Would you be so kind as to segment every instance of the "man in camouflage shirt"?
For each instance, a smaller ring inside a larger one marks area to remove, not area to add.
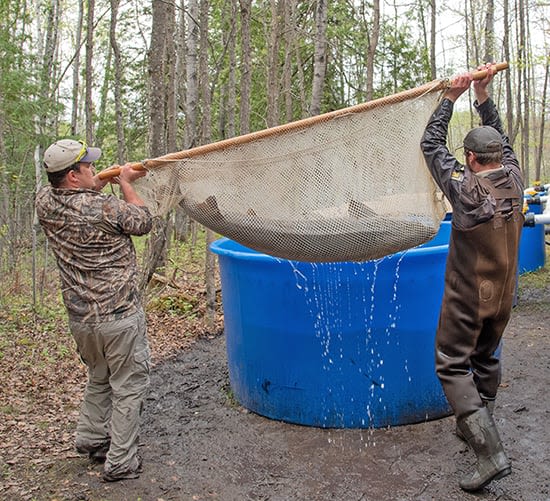
[[[108,183],[95,176],[93,164],[102,154],[99,148],[88,147],[82,142],[64,139],[51,145],[44,153],[44,164],[50,184],[37,193],[36,208],[39,220],[55,254],[60,273],[63,299],[68,312],[70,330],[76,342],[78,352],[88,369],[88,380],[77,426],[76,450],[99,462],[105,461],[103,480],[112,481],[138,477],[141,471],[141,459],[138,454],[139,420],[149,380],[150,359],[145,320],[138,289],[136,255],[131,236],[149,233],[152,225],[152,216],[132,186],[131,182],[147,173],[131,169],[130,165],[122,166],[120,174],[110,181],[119,185],[123,200],[111,194],[102,194],[101,189]]]

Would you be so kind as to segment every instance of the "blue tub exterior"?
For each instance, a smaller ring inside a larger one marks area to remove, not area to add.
[[[530,227],[523,227],[519,248],[519,254],[518,269],[520,274],[534,271],[540,268],[544,267],[546,254],[545,243],[545,226],[541,224]],[[529,204],[529,212],[536,214],[542,213],[543,208],[541,204]]]
[[[219,239],[211,245],[211,250],[218,255],[221,277],[228,364],[231,387],[237,400],[246,408],[269,418],[305,425],[330,428],[365,428],[414,423],[447,415],[451,412],[434,370],[434,341],[444,284],[444,273],[451,222],[444,222],[435,238],[423,246],[370,262],[310,263],[282,260],[256,252],[228,239]]]

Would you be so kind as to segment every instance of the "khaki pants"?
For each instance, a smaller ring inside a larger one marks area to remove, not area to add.
[[[149,383],[150,352],[147,339],[144,313],[141,309],[130,316],[120,320],[97,323],[84,323],[69,321],[70,330],[76,342],[79,355],[88,368],[88,379],[77,427],[76,443],[79,448],[86,450],[93,450],[110,439],[110,445],[104,470],[113,473],[130,469],[137,463],[137,455],[139,424],[144,399]]]

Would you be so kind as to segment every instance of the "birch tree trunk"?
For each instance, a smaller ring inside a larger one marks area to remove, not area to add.
[[[114,59],[114,80],[113,84],[115,111],[116,137],[117,139],[117,162],[122,165],[127,158],[126,151],[126,146],[124,126],[122,100],[122,92],[121,87],[123,79],[123,65],[120,48],[117,39],[117,30],[118,12],[120,0],[111,0],[110,44],[112,48]]]
[[[373,3],[372,22],[372,26],[368,35],[367,61],[366,66],[367,73],[366,80],[366,100],[369,101],[373,99],[374,91],[374,69],[375,55],[378,44],[380,31],[380,0],[374,0]]]
[[[430,7],[431,11],[430,20],[431,20],[430,27],[431,25],[430,34],[430,48],[429,52],[430,56],[430,76],[433,81],[437,78],[436,55],[436,35],[437,19],[436,4],[436,0],[430,0]]]
[[[479,62],[495,62],[495,45],[494,22],[494,0],[486,0],[486,11],[484,31],[485,48],[483,60]]]
[[[166,124],[165,128],[166,132],[166,137],[165,141],[166,147],[166,152],[173,152],[177,150],[177,101],[176,78],[176,66],[177,62],[176,55],[176,46],[175,41],[176,37],[175,12],[175,5],[173,0],[165,3],[166,8],[165,51],[165,94]]]
[[[544,147],[545,127],[546,121],[545,121],[547,106],[547,102],[548,86],[550,77],[549,73],[550,66],[548,58],[545,67],[545,72],[544,83],[541,98],[541,113],[539,127],[539,133],[538,142],[535,155],[535,180],[541,181],[542,162]]]
[[[293,115],[292,77],[292,53],[294,49],[294,29],[293,22],[294,0],[286,0],[284,4],[284,59],[282,75],[284,102],[284,115],[283,119],[285,123],[292,121]]]
[[[240,134],[242,135],[250,132],[250,103],[251,81],[251,47],[250,34],[251,12],[251,0],[239,0],[240,8],[241,32],[241,51],[240,92],[241,96],[240,107]]]
[[[109,43],[106,49],[107,52],[105,62],[105,69],[103,73],[103,82],[101,87],[99,103],[99,109],[96,115],[94,126],[95,131],[100,130],[104,127],[106,120],[107,109],[109,98],[109,93],[111,89],[111,83],[113,79],[113,52],[111,43]],[[103,143],[104,135],[97,135],[94,139],[94,145],[101,148]]]
[[[44,48],[44,52],[42,58],[41,76],[40,83],[41,89],[40,91],[42,99],[47,100],[51,97],[52,89],[52,82],[54,77],[52,70],[56,52],[58,48],[59,9],[59,0],[56,0],[46,7],[47,18]],[[41,113],[38,125],[38,132],[43,133],[51,127],[52,119]]]
[[[94,140],[93,108],[93,76],[94,78],[93,65],[94,35],[94,20],[95,0],[88,0],[87,24],[86,37],[86,58],[85,69],[86,73],[85,88],[85,120],[86,140],[88,144],[93,144]]]
[[[187,44],[186,73],[187,78],[185,112],[186,120],[185,124],[184,145],[184,149],[188,149],[197,145],[197,119],[199,92],[198,85],[198,57],[199,27],[198,23],[199,15],[199,9],[198,0],[189,0],[187,10],[187,25],[188,29]]]
[[[77,22],[75,36],[75,54],[72,66],[73,70],[72,93],[71,129],[71,133],[74,137],[79,133],[78,124],[79,114],[78,116],[80,99],[80,51],[82,34],[84,11],[84,0],[78,0],[78,9]]]
[[[228,41],[229,45],[228,53],[229,59],[228,96],[227,94],[228,106],[227,137],[234,137],[236,133],[236,117],[237,103],[236,74],[237,59],[236,58],[236,36],[238,28],[237,24],[238,16],[238,5],[237,0],[231,0],[231,19],[230,36]]]
[[[209,0],[201,0],[200,5],[200,44],[199,73],[200,90],[203,106],[201,137],[201,144],[209,144],[211,141],[211,104],[212,100],[209,82],[208,63],[208,38],[209,16]],[[216,260],[215,256],[209,249],[209,245],[215,240],[216,236],[212,230],[206,228],[205,271],[206,301],[206,316],[209,326],[212,328],[214,324],[216,307],[216,289],[215,280]]]
[[[505,80],[506,96],[506,118],[507,128],[506,130],[512,145],[514,142],[514,130],[513,112],[512,93],[512,77],[510,71],[506,71],[504,76]],[[503,38],[504,57],[506,61],[510,61],[510,45],[509,0],[503,0],[503,20],[505,28]]]
[[[270,0],[271,20],[271,24],[269,32],[268,54],[267,69],[267,108],[266,115],[267,127],[272,127],[279,124],[279,79],[278,70],[279,66],[278,61],[280,33],[280,24],[279,19],[278,0]]]
[[[187,53],[186,36],[186,0],[180,0],[179,5],[176,23],[176,72],[175,91],[177,96],[175,113],[177,114],[180,110],[184,111],[187,97],[186,81],[187,77],[186,66]],[[179,205],[174,208],[174,226],[173,230],[174,238],[178,241],[185,241],[188,237],[190,229],[190,218]],[[178,143],[177,149],[185,149],[185,135]]]
[[[327,42],[326,38],[327,22],[327,13],[328,11],[327,0],[317,0],[317,4],[315,12],[315,19],[316,29],[314,55],[313,77],[312,88],[312,95],[310,111],[310,115],[313,116],[320,114],[326,72],[327,56],[326,50]]]
[[[529,161],[529,116],[530,112],[529,107],[530,103],[529,86],[527,76],[527,64],[528,60],[527,51],[526,22],[526,5],[524,0],[518,0],[518,7],[519,36],[518,45],[518,66],[521,77],[518,81],[518,101],[522,110],[521,129],[521,146],[520,161],[522,166],[525,186],[529,186],[530,182]]]

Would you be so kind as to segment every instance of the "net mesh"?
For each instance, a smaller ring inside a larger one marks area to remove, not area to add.
[[[437,104],[440,87],[433,86],[410,98],[392,100],[385,99],[384,103],[364,110],[329,115],[310,125],[293,128],[274,134],[256,137],[176,160],[165,160],[136,183],[137,191],[154,214],[162,215],[179,204],[189,216],[205,226],[252,249],[286,259],[317,262],[336,261],[361,261],[375,259],[424,243],[436,234],[445,211],[444,204],[426,167],[419,145],[424,128]]]

